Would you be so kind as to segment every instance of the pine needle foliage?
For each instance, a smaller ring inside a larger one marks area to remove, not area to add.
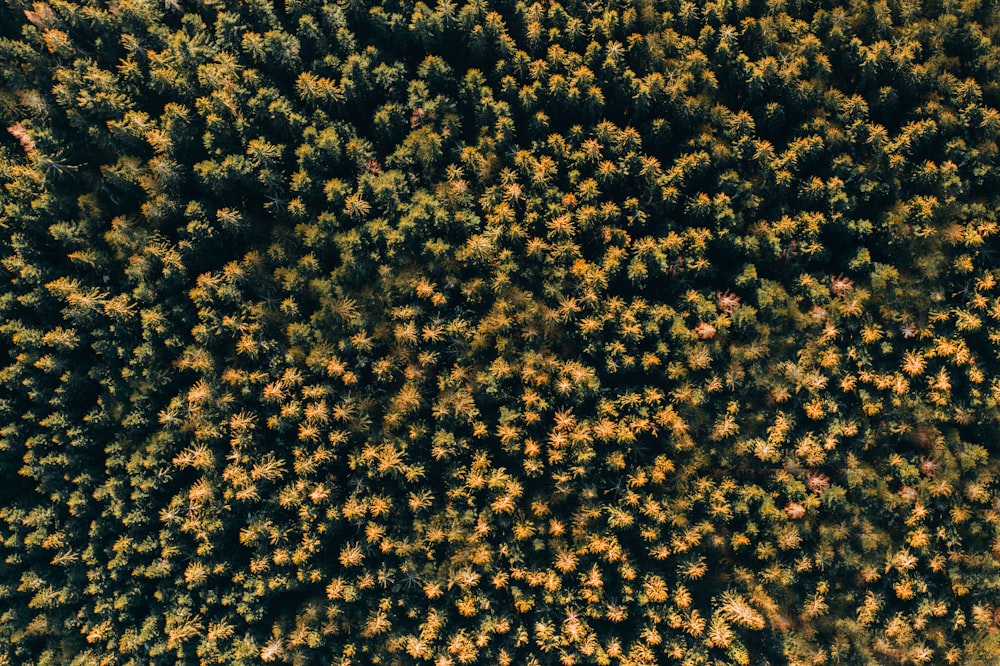
[[[0,664],[729,664],[996,664],[1000,658],[1000,168],[1000,7],[994,2],[687,0],[391,1],[273,0],[9,0],[0,7],[0,471]]]

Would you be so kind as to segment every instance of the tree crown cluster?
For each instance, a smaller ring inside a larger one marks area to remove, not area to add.
[[[999,365],[1000,9],[995,1],[612,0],[584,1],[242,0],[12,0],[0,6],[0,350],[0,470],[0,664],[685,664],[992,664],[1000,657]]]

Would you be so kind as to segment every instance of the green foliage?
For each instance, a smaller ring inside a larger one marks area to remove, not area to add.
[[[1000,258],[997,247],[1000,32],[996,3],[584,2],[230,2],[13,2],[0,6],[0,357],[0,471],[0,663],[676,664],[988,664],[1000,659],[1000,520],[997,436],[1000,404]]]

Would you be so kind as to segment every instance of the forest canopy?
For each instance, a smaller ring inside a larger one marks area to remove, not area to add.
[[[1000,26],[997,0],[564,0],[5,0],[0,6],[0,570],[0,664],[584,665],[998,664],[1000,656]]]

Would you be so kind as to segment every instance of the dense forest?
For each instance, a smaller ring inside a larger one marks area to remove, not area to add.
[[[1000,1],[990,0],[175,0],[3,0],[0,12],[0,664],[554,665],[1000,664]]]

